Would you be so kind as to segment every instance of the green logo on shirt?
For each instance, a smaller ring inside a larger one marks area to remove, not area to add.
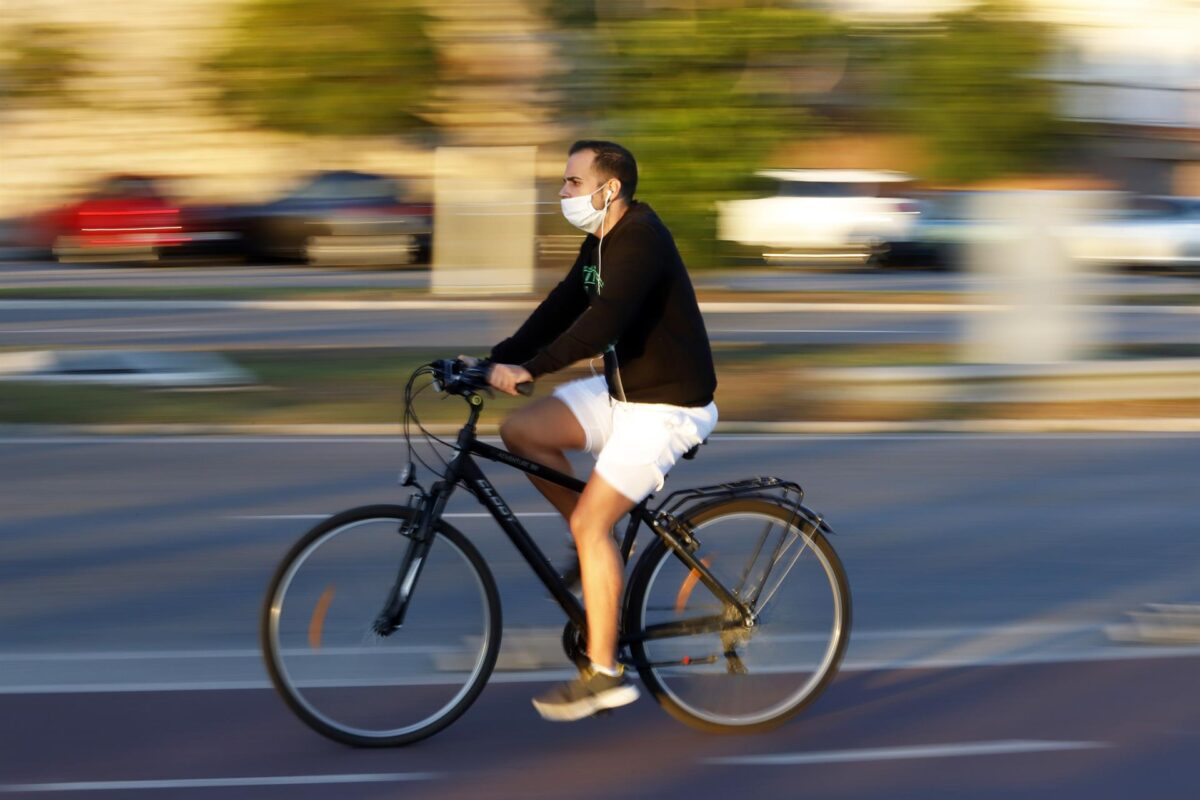
[[[583,269],[583,276],[584,284],[586,289],[594,289],[597,294],[602,290],[604,283],[600,276],[599,266],[585,266]]]

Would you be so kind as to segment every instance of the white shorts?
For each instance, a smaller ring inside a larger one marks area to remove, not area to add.
[[[635,503],[662,489],[667,474],[682,454],[703,441],[714,429],[718,416],[715,402],[703,407],[687,407],[664,404],[622,402],[610,397],[604,376],[595,376],[561,384],[552,393],[573,412],[585,434],[585,449],[597,459],[595,471],[623,495]]]

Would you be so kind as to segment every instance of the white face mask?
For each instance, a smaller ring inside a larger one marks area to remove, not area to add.
[[[596,209],[592,206],[591,197],[606,187],[602,185],[590,194],[560,199],[562,212],[567,221],[576,227],[590,234],[594,234],[600,227],[606,215],[612,192],[609,188],[603,209]]]

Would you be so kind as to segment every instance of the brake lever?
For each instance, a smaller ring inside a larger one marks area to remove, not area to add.
[[[491,366],[491,362],[486,359],[481,359],[473,365],[465,367],[462,372],[463,377],[468,380],[471,385],[473,391],[485,391],[490,399],[494,399],[495,395],[489,382],[488,378]]]

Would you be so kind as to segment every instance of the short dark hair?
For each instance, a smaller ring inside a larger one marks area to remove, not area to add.
[[[586,149],[593,152],[595,169],[606,178],[617,178],[621,183],[621,190],[619,196],[628,201],[632,200],[637,187],[638,173],[636,161],[630,151],[618,144],[609,141],[597,140],[578,140],[570,147],[568,155],[573,155]]]

